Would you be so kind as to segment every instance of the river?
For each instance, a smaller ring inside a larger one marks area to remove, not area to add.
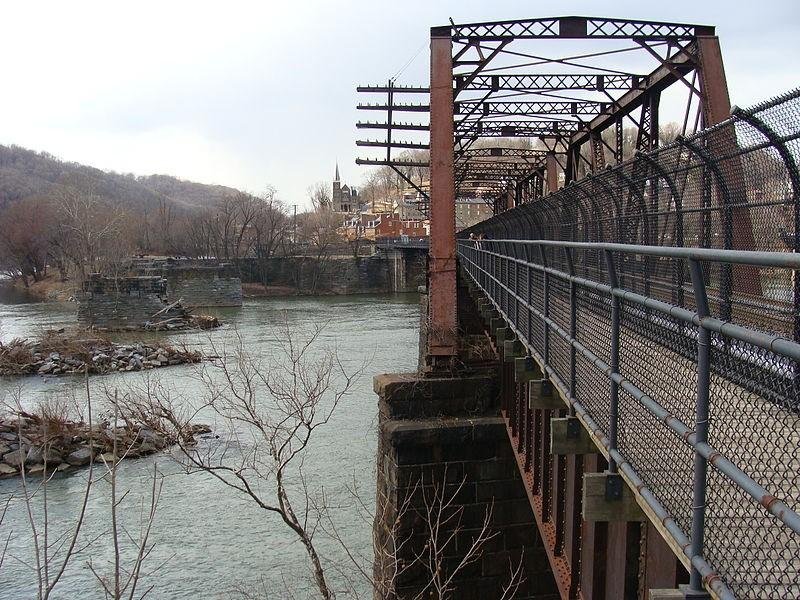
[[[238,333],[248,351],[260,356],[274,355],[281,348],[276,335],[284,318],[292,330],[304,331],[313,324],[324,324],[321,344],[335,349],[345,365],[351,369],[366,362],[366,369],[329,424],[319,430],[304,466],[309,486],[318,492],[324,488],[335,523],[349,547],[368,563],[371,550],[371,524],[357,515],[356,503],[347,488],[357,487],[368,504],[374,496],[377,411],[371,376],[376,373],[415,369],[418,349],[418,298],[414,295],[248,299],[242,308],[216,311],[226,324],[216,331],[173,335],[169,340],[205,350],[230,346]],[[138,534],[141,503],[147,500],[154,465],[165,476],[151,539],[156,545],[144,565],[141,592],[154,585],[147,599],[224,599],[241,597],[235,589],[267,591],[259,598],[290,598],[287,588],[303,599],[311,584],[304,549],[278,517],[257,508],[252,502],[205,474],[185,474],[168,452],[121,463],[118,488],[128,492],[123,519],[133,535]],[[114,549],[109,535],[102,534],[110,525],[110,486],[103,480],[92,489],[81,540],[96,540],[70,563],[52,598],[65,599],[103,598],[102,592],[87,563],[107,574]],[[19,502],[20,484],[17,478],[0,481],[0,509],[10,495],[15,496],[0,528],[0,546],[11,536],[5,561],[0,568],[0,599],[36,598],[35,572],[21,561],[32,561],[32,537],[23,502]],[[43,303],[0,304],[0,341],[74,324],[74,305]],[[82,497],[86,471],[55,476],[47,487],[51,539],[74,521]],[[0,381],[0,392],[7,402],[20,386],[23,402],[30,407],[52,396],[81,398],[82,380],[71,378],[52,379],[32,378]],[[197,375],[199,366],[173,366],[147,372],[176,397],[190,400],[203,394]],[[103,387],[125,389],[142,384],[144,373],[130,373],[90,378],[93,397]],[[317,538],[325,560],[346,562],[336,545],[319,532]],[[331,577],[341,590],[344,586],[331,568]],[[369,590],[361,581],[359,588],[368,597]],[[40,511],[40,497],[33,506]]]

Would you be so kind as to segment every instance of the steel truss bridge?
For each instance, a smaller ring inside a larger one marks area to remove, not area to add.
[[[468,284],[492,326],[506,336],[495,345],[502,358],[502,411],[562,598],[626,597],[626,550],[640,544],[626,524],[589,523],[581,518],[582,475],[599,471],[625,483],[652,526],[689,573],[685,598],[800,598],[800,246],[800,90],[745,110],[731,109],[719,45],[712,26],[583,17],[563,17],[436,27],[431,30],[431,79],[428,87],[364,86],[361,91],[388,95],[388,102],[371,108],[387,112],[387,139],[359,145],[376,145],[387,152],[383,158],[360,160],[364,164],[429,166],[431,227],[427,363],[431,372],[443,372],[457,364],[460,347],[456,273]],[[563,418],[588,434],[598,453],[551,455],[551,418]],[[454,198],[468,194],[484,196],[494,207],[495,216],[455,236]],[[679,136],[665,146],[659,139],[660,99],[673,86],[686,94]],[[392,136],[396,112],[413,112],[431,117],[421,128],[428,141],[396,142]],[[599,561],[600,538],[623,547],[620,569]],[[575,45],[575,53],[555,55],[524,49],[530,42]],[[548,408],[531,402],[535,385],[555,388],[559,402]],[[635,71],[624,58],[636,50],[657,63],[650,71]],[[425,159],[394,156],[392,149],[429,150]],[[395,104],[397,94],[421,94],[423,105]],[[542,382],[519,381],[515,369],[540,371]],[[633,123],[636,140],[626,149],[624,124]],[[595,42],[618,43],[611,49],[593,50]],[[603,571],[604,593],[597,589],[598,571]],[[528,145],[508,143],[522,137]]]

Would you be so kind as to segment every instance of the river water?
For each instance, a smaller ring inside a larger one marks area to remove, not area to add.
[[[374,499],[377,410],[372,385],[372,374],[415,369],[418,349],[418,297],[412,295],[246,300],[242,308],[217,311],[227,325],[212,332],[176,334],[168,340],[217,353],[240,337],[250,354],[280,357],[280,324],[285,320],[293,331],[305,332],[315,324],[324,324],[320,344],[335,349],[345,366],[352,370],[366,362],[365,372],[335,413],[331,422],[316,434],[304,466],[307,485],[318,495],[323,489],[335,524],[351,551],[364,557],[364,565],[368,567],[371,553],[371,522],[358,508],[350,489],[357,486],[361,498],[368,504]],[[142,502],[148,502],[154,466],[165,478],[150,540],[156,545],[144,565],[141,592],[154,585],[147,599],[218,599],[239,598],[238,588],[272,599],[310,597],[311,582],[303,547],[277,516],[260,510],[249,500],[205,474],[186,474],[168,452],[123,462],[119,468],[118,493],[128,491],[121,517],[133,536],[139,533]],[[107,576],[113,553],[112,538],[105,533],[110,526],[110,486],[103,480],[93,487],[80,540],[91,545],[70,563],[52,599],[89,599],[105,597],[87,565]],[[18,479],[0,480],[0,512],[7,498],[13,496],[0,531],[0,550],[10,534],[8,551],[0,570],[0,599],[36,598],[36,575],[31,568],[33,539]],[[200,366],[184,365],[137,373],[90,377],[92,396],[100,396],[100,388],[124,390],[143,386],[145,376],[160,383],[176,400],[190,403],[205,393],[198,377]],[[0,340],[32,336],[46,329],[74,325],[75,306],[53,303],[0,304]],[[47,489],[51,541],[74,522],[85,485],[86,473],[80,471],[52,478]],[[18,393],[27,407],[54,397],[82,398],[81,379],[35,377],[0,382],[0,393],[6,401]],[[343,580],[335,574],[332,563],[347,566],[342,551],[320,531],[316,537],[335,587],[344,590]],[[41,533],[41,492],[32,504]],[[356,584],[366,597],[371,596],[364,582]],[[130,559],[130,545],[123,555]]]

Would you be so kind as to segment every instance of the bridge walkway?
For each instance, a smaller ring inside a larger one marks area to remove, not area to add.
[[[573,274],[540,263],[518,257],[532,254],[519,248],[521,241],[459,241],[459,259],[464,273],[491,303],[566,400],[562,414],[575,413],[575,402],[585,412],[583,422],[591,431],[602,452],[609,458],[608,434],[612,419],[616,420],[618,463],[626,463],[634,477],[628,483],[646,488],[659,506],[655,512],[637,491],[637,498],[688,569],[690,559],[687,549],[694,514],[693,481],[695,450],[685,437],[696,429],[698,393],[698,343],[700,328],[690,320],[679,319],[680,308],[665,302],[644,304],[622,300],[619,305],[618,358],[617,415],[612,415],[611,365],[614,359],[613,298],[632,297],[629,289],[607,287],[608,276],[590,259],[583,266],[573,263]],[[797,511],[800,499],[800,421],[793,359],[716,332],[711,337],[708,407],[708,445],[766,493],[784,502],[789,511]],[[800,598],[800,535],[765,509],[762,502],[710,462],[704,506],[706,580],[718,575],[738,598]],[[504,408],[522,469],[532,488],[540,493],[532,499],[540,521],[555,531],[566,527],[564,506],[554,511],[542,491],[553,485],[553,472],[542,474],[542,455],[547,453],[547,421],[551,415],[528,409],[526,393],[516,390]],[[773,316],[775,329],[785,329],[786,321],[778,311]],[[683,435],[665,423],[670,417],[684,425]],[[665,518],[671,519],[684,537],[665,527]],[[540,477],[550,478],[547,485],[534,485]],[[778,310],[782,303],[772,300],[770,304]],[[662,282],[661,290],[669,290],[669,282]]]

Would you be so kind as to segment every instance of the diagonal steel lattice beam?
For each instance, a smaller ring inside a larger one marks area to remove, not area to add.
[[[596,115],[606,110],[609,106],[610,102],[586,101],[565,101],[561,102],[545,101],[510,102],[460,101],[455,103],[454,110],[455,115],[473,112],[485,116],[504,115],[527,116],[554,115]]]
[[[559,17],[461,24],[453,24],[451,29],[453,41],[469,41],[477,38],[486,41],[491,41],[551,38],[586,39],[620,38],[625,39],[637,38],[650,41],[671,41],[691,39],[699,35],[714,35],[714,27],[703,25],[620,19],[574,16]]]
[[[629,90],[637,86],[638,77],[634,75],[619,75],[604,73],[596,73],[524,74],[512,73],[506,74],[496,73],[477,75],[468,83],[463,75],[456,75],[455,84],[457,92],[466,91],[526,91],[530,92],[539,91],[563,91],[568,90],[607,91]]]

